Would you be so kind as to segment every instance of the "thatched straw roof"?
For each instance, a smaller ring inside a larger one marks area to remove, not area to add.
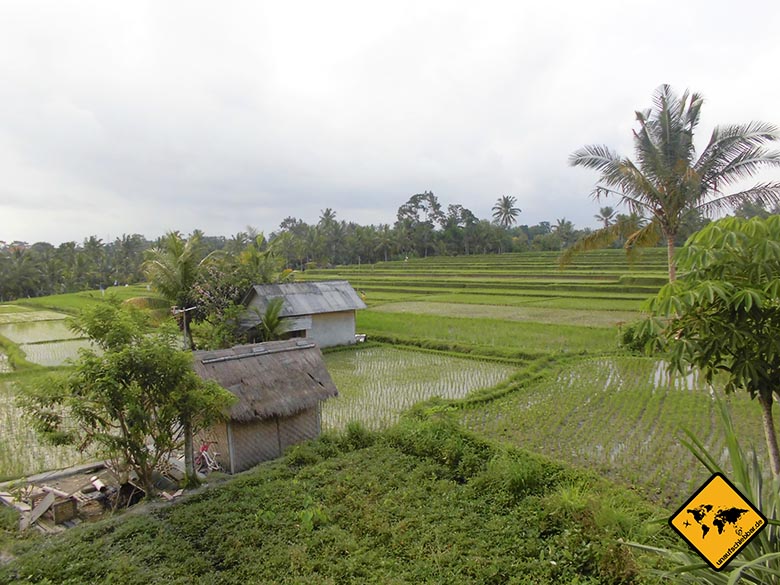
[[[311,341],[298,339],[239,346],[223,350],[194,352],[194,369],[201,378],[215,381],[233,393],[239,399],[231,408],[229,415],[231,420],[246,422],[280,416],[289,416],[313,407],[319,402],[339,394],[324,364],[319,348]]]
[[[243,299],[243,305],[256,307],[262,313],[271,299],[283,297],[284,301],[280,316],[287,317],[346,311],[366,308],[365,304],[347,281],[322,281],[318,282],[302,282],[294,283],[253,285]]]

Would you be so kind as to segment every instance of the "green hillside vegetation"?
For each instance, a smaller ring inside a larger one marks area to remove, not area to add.
[[[36,309],[47,309],[70,314],[75,314],[87,307],[103,301],[108,296],[112,296],[122,301],[139,297],[153,299],[160,297],[153,292],[149,290],[146,285],[133,285],[129,286],[108,287],[102,292],[98,290],[84,291],[80,292],[21,299],[13,302],[12,306],[16,305]]]
[[[617,345],[620,328],[635,317],[648,293],[629,290],[634,287],[656,291],[665,278],[665,255],[650,250],[630,264],[621,250],[609,250],[578,255],[573,268],[560,272],[552,252],[420,259],[301,273],[300,279],[346,278],[365,296],[369,309],[358,312],[358,332],[368,334],[369,344],[325,354],[343,397],[324,406],[324,426],[349,432],[295,448],[283,462],[273,462],[170,507],[155,507],[47,540],[4,538],[19,558],[0,572],[0,581],[32,576],[32,582],[221,582],[415,582],[644,583],[637,571],[651,561],[617,545],[619,538],[654,544],[644,521],[651,517],[665,518],[703,477],[704,470],[679,443],[680,428],[691,428],[717,454],[725,444],[714,418],[711,390],[697,379],[670,380],[658,361],[629,355]],[[761,444],[754,403],[741,396],[731,399],[733,417],[749,443]],[[36,299],[36,307],[67,312],[102,299],[89,293]],[[5,374],[0,391],[11,397],[14,384],[41,370]],[[435,416],[394,425],[400,411],[421,399],[413,411]],[[127,287],[128,297],[145,297],[145,287]],[[426,376],[450,380],[448,388],[435,387]],[[39,333],[19,329],[17,339],[30,339]],[[378,435],[347,424],[355,418]],[[23,468],[25,463],[6,456],[7,464]],[[0,313],[15,322],[21,313]],[[385,392],[370,390],[376,381]],[[376,405],[364,402],[376,394]]]
[[[347,278],[356,289],[365,291],[370,299],[374,293],[402,292],[419,295],[458,294],[510,297],[518,297],[530,300],[548,297],[569,296],[573,293],[580,298],[633,300],[640,301],[657,291],[666,281],[666,259],[662,249],[649,249],[629,262],[623,250],[602,250],[585,253],[576,257],[570,266],[561,270],[556,252],[529,252],[517,254],[420,258],[358,266],[343,266],[330,270],[308,270],[300,276],[308,280]],[[485,299],[486,304],[503,304],[495,303]]]
[[[482,583],[645,583],[638,570],[655,559],[642,557],[617,542],[618,538],[658,542],[643,523],[658,512],[630,493],[615,488],[592,475],[575,471],[543,458],[483,441],[440,416],[409,419],[378,435],[353,424],[344,436],[328,435],[315,442],[293,448],[283,460],[270,463],[170,506],[153,506],[140,513],[125,514],[48,539],[31,537],[13,543],[14,561],[0,568],[0,583],[171,583]]]

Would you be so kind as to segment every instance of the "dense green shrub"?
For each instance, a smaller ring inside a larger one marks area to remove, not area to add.
[[[464,481],[484,470],[492,452],[490,444],[463,430],[451,417],[440,415],[427,420],[415,421],[407,419],[389,430],[385,436],[390,445],[409,455],[431,459],[447,470],[446,477],[458,481]]]
[[[636,322],[621,327],[619,333],[619,346],[634,353],[641,354],[647,354],[653,342],[654,337],[647,327],[642,327],[642,322]]]
[[[12,551],[18,558],[0,568],[0,582],[65,583],[360,583],[578,583],[620,585],[643,582],[632,554],[616,541],[631,531],[599,512],[602,500],[616,508],[611,485],[535,456],[476,439],[442,412],[428,412],[409,417],[388,432],[372,434],[357,426],[340,435],[331,434],[289,450],[284,460],[267,464],[168,506],[158,507],[72,530],[41,543],[21,543]],[[650,514],[642,502],[629,493],[622,501],[638,525]],[[594,488],[579,498],[561,487],[592,482]]]

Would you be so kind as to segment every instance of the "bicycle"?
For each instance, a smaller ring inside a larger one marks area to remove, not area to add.
[[[217,452],[210,452],[210,445],[218,443],[215,441],[208,441],[202,443],[194,461],[195,467],[198,472],[206,474],[215,471],[223,471],[222,467],[216,459],[220,454]]]

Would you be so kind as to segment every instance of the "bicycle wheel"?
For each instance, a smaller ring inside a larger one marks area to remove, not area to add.
[[[202,473],[206,473],[208,468],[208,464],[205,457],[198,453],[194,460],[194,467],[197,472]]]

